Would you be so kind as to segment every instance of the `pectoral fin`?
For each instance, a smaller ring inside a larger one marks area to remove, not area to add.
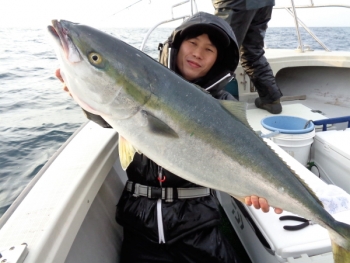
[[[129,165],[132,161],[137,150],[126,140],[121,136],[119,134],[119,156],[122,168],[124,169],[122,170],[126,170]]]
[[[148,124],[148,126],[151,132],[159,135],[169,137],[178,138],[178,134],[170,127],[164,122],[151,114],[149,112],[143,111],[142,113],[145,118],[147,118]]]

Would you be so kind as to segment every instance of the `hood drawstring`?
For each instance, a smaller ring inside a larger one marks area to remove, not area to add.
[[[164,230],[163,224],[162,209],[162,200],[160,197],[157,201],[157,222],[158,228],[159,244],[164,243],[165,243]],[[162,186],[162,182],[166,181],[165,180],[165,176],[163,180],[163,168],[160,166],[158,166],[158,178],[160,185],[161,188]]]

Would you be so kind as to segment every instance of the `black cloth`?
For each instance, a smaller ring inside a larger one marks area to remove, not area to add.
[[[125,229],[121,255],[121,262],[126,263],[181,263],[224,263],[228,262],[233,263],[237,263],[233,249],[228,249],[230,246],[225,238],[222,238],[222,235],[217,227],[205,228],[188,235],[179,241],[178,242],[161,244],[150,242],[146,239],[136,234]]]
[[[131,262],[135,263],[144,262],[212,262],[236,262],[234,252],[232,247],[218,229],[220,218],[219,205],[217,199],[212,195],[197,198],[185,199],[176,199],[172,202],[162,201],[162,207],[161,211],[165,240],[165,244],[159,244],[157,209],[157,199],[152,199],[140,196],[136,197],[130,192],[124,190],[117,206],[116,221],[124,227],[124,237],[121,254],[121,263]],[[162,46],[160,53],[160,62],[176,72],[175,60],[179,46],[182,40],[181,32],[192,25],[209,24],[219,28],[228,35],[229,43],[225,50],[218,48],[220,56],[213,67],[205,77],[194,81],[194,83],[206,89],[215,99],[236,100],[231,94],[223,90],[225,86],[232,78],[239,60],[239,52],[237,43],[233,32],[229,25],[223,20],[210,14],[200,12],[187,20],[172,33],[166,44]],[[135,154],[134,158],[126,171],[129,180],[143,185],[161,187],[158,178],[158,173],[161,168],[153,161],[141,154]],[[199,186],[182,178],[162,168],[162,175],[165,181],[161,183],[163,187],[197,187]],[[87,113],[87,117],[103,127],[111,127],[99,116]]]
[[[263,7],[259,7],[263,4],[261,3],[254,5],[247,0],[235,0],[227,1],[213,0],[213,4],[215,8],[215,15],[224,19],[229,23],[235,34],[239,47],[240,45],[241,64],[245,71],[248,75],[256,88],[259,95],[267,101],[274,101],[280,98],[282,94],[276,83],[276,81],[270,66],[265,56],[264,45],[264,40],[268,22],[270,21],[274,2],[268,3]]]
[[[217,199],[211,195],[205,197],[186,199],[178,199],[171,202],[162,201],[162,208],[161,208],[165,241],[168,244],[172,244],[181,240],[185,237],[202,229],[215,227],[219,225],[220,217]],[[158,232],[157,207],[157,199],[150,199],[146,197],[135,197],[129,192],[124,192],[117,205],[117,222],[130,232],[134,232],[135,234],[148,240],[153,243],[159,243]]]

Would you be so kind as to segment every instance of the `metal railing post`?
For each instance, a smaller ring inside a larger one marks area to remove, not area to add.
[[[142,52],[150,35],[159,25],[171,22],[176,21],[180,19],[185,19],[189,17],[194,15],[194,6],[195,8],[195,12],[198,12],[198,8],[195,0],[186,0],[174,5],[173,5],[171,9],[172,17],[171,19],[160,22],[154,26],[150,29],[148,31],[146,34],[145,38],[144,38],[140,47],[140,49]],[[173,9],[178,6],[182,5],[189,2],[190,6],[190,15],[181,16],[181,17],[174,18]]]
[[[298,39],[299,43],[299,45],[298,50],[300,47],[301,52],[304,52],[304,50],[301,38],[299,27],[297,15],[294,3],[294,0],[291,0],[292,8],[293,8],[294,18],[297,34]]]
[[[327,51],[330,52],[330,48],[329,50],[328,47],[313,33],[298,17],[297,19],[300,24],[310,35],[312,37]],[[291,10],[287,9],[286,9],[288,13],[290,13],[291,16],[294,16],[293,12]]]

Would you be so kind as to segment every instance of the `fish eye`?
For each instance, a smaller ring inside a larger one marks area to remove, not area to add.
[[[90,63],[97,65],[101,64],[102,60],[102,56],[100,54],[93,52],[88,55],[88,56]]]

